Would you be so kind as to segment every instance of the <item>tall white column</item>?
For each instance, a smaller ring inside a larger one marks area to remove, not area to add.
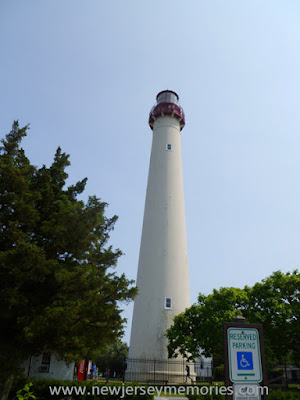
[[[151,112],[149,122],[153,130],[153,137],[146,198],[138,269],[137,284],[139,293],[135,299],[129,353],[129,358],[168,360],[166,331],[172,324],[174,316],[182,312],[190,306],[190,297],[185,220],[184,197],[181,154],[181,130],[184,125],[184,116],[182,108],[178,105],[178,97],[176,93],[169,91],[164,91],[157,95],[157,103]],[[182,375],[182,365],[178,373]],[[128,366],[128,372],[134,367]]]

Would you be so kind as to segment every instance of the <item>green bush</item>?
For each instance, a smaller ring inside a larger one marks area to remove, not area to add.
[[[218,386],[216,385],[203,385],[199,386],[199,391],[201,390],[201,386],[203,391],[203,387],[206,386],[208,387],[208,392],[207,394],[203,394],[199,393],[199,395],[189,395],[187,396],[189,400],[199,400],[197,399],[204,400],[225,400],[225,395],[217,394],[215,388]],[[214,388],[214,389],[211,394],[210,391],[209,393],[210,388]]]
[[[26,382],[25,386],[21,389],[17,391],[16,396],[18,400],[36,400],[36,398],[31,390],[32,384],[31,382],[27,383]]]
[[[271,390],[273,389],[269,390],[268,400],[300,400],[300,392],[292,391],[284,391],[280,389],[278,390]],[[188,398],[190,400],[225,400],[225,396],[220,394],[218,395],[214,393],[213,394],[201,395],[202,394],[196,395],[189,395]]]
[[[284,391],[280,389],[278,390],[270,390],[268,397],[269,400],[300,400],[300,392],[290,391]]]
[[[224,380],[225,371],[224,364],[222,364],[214,368],[214,380],[218,381],[219,380]]]
[[[124,400],[153,400],[154,396],[146,394],[135,394],[134,391],[136,386],[142,386],[134,383],[130,384],[114,383],[110,384],[100,383],[96,381],[90,381],[84,382],[70,381],[48,380],[36,379],[38,380],[30,380],[32,383],[31,390],[36,397],[37,400],[59,400],[69,398],[76,400],[119,400],[122,392],[117,392],[118,390],[122,391],[122,387],[131,387],[133,392],[132,394],[125,394]],[[115,388],[115,394],[110,394],[107,388],[107,394],[103,395],[92,394],[93,388],[95,386],[100,387],[108,387]],[[55,388],[53,387],[61,388],[59,394],[51,394],[50,388]],[[10,400],[15,399],[16,393],[12,391]],[[63,392],[69,388],[73,391],[71,392]]]
[[[9,397],[9,400],[14,400],[17,398],[16,395],[17,392],[25,387],[26,384],[30,383],[30,380],[25,377],[21,376],[18,376],[18,377],[14,379],[13,383]],[[1,393],[1,389],[0,391]]]
[[[37,400],[60,400],[64,399],[85,400],[119,400],[121,396],[120,393],[101,395],[96,394],[92,395],[87,393],[92,393],[92,387],[96,386],[100,388],[104,386],[119,389],[121,386],[134,388],[144,386],[143,384],[131,383],[127,383],[124,385],[121,383],[114,383],[106,384],[95,381],[79,382],[74,381],[44,380],[39,379],[35,380],[30,379],[22,379],[16,382],[11,392],[10,400],[15,400],[17,391],[25,387],[25,385],[31,382],[30,391],[33,393]],[[285,391],[278,389],[280,390],[270,390],[268,400],[300,400],[300,392],[292,391]],[[188,396],[189,400],[225,400],[225,395],[216,394],[214,390],[212,394],[200,395],[193,395],[191,394]],[[60,394],[51,394],[49,387],[54,387],[69,388],[73,387],[79,390],[85,390],[85,394],[76,394],[74,389],[71,397],[71,394],[64,395],[62,389]],[[138,395],[133,394],[125,395],[124,400],[153,400],[154,396],[146,394],[136,394]]]

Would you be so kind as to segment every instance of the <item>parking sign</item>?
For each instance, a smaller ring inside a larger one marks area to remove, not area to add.
[[[258,383],[262,381],[262,373],[260,349],[259,336],[258,330],[254,328],[242,328],[230,327],[227,332],[228,338],[228,345],[229,367],[230,380],[233,382],[253,382]]]

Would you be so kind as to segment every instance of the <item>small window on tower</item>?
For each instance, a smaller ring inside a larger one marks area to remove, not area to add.
[[[172,298],[166,297],[165,300],[165,308],[168,309],[172,309]]]
[[[172,145],[171,144],[167,144],[166,147],[167,152],[168,151],[172,151]]]

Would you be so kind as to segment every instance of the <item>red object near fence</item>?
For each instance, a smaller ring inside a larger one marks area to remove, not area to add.
[[[86,365],[86,361],[85,359],[81,361],[78,366],[78,375],[77,380],[79,381],[83,381],[85,377],[85,369]]]

